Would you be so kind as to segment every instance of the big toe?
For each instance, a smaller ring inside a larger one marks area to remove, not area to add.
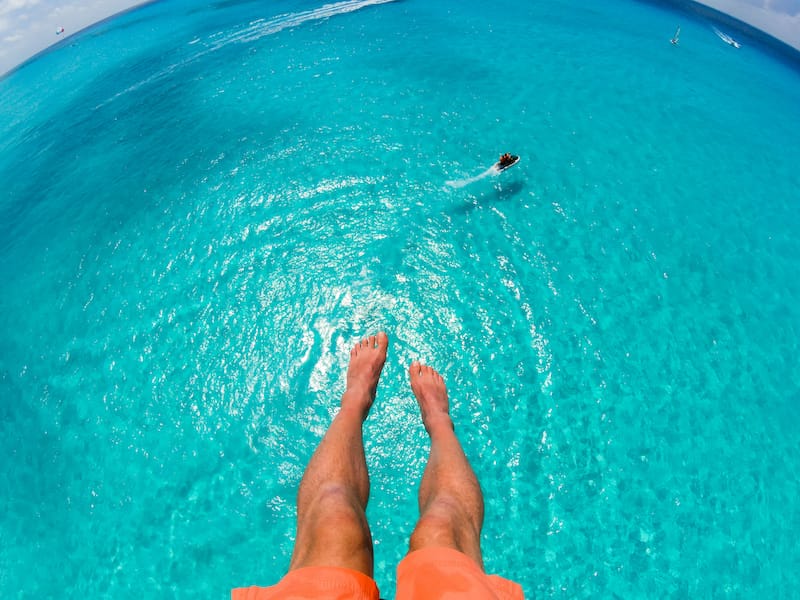
[[[421,375],[423,366],[418,360],[414,360],[409,367],[409,375],[412,380]]]
[[[373,336],[375,341],[375,346],[384,350],[388,347],[388,336],[384,331],[380,331],[376,336]]]

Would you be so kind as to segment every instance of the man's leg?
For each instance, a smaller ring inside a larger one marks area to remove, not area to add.
[[[373,552],[371,535],[365,514],[369,493],[369,481],[363,446],[362,425],[374,400],[377,385],[386,357],[388,340],[386,334],[382,332],[356,344],[352,351],[347,374],[347,388],[342,398],[341,408],[309,462],[299,487],[298,496],[298,522],[296,542],[289,570],[311,566],[343,567],[356,570],[373,577]]]
[[[420,407],[423,423],[431,439],[430,455],[421,483],[419,493],[420,518],[410,540],[410,552],[431,547],[443,547],[455,549],[470,557],[483,569],[483,564],[480,546],[480,535],[484,514],[483,498],[479,483],[455,434],[453,424],[449,414],[448,396],[445,384],[438,372],[415,361],[409,368],[411,386]]]

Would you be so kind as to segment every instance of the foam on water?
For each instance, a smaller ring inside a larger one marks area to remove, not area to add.
[[[489,177],[499,175],[500,171],[494,165],[476,176],[455,180],[447,181],[446,185],[456,188],[462,188],[466,186],[477,182]]]

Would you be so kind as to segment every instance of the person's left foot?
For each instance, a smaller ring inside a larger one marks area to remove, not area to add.
[[[374,399],[379,378],[386,359],[388,344],[388,337],[383,331],[364,339],[357,343],[351,351],[350,356],[350,361],[347,373],[347,388],[342,399],[342,408],[351,406],[360,410],[365,419]]]

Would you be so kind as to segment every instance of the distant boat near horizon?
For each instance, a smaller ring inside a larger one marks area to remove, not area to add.
[[[713,28],[714,31],[719,38],[726,43],[736,48],[741,48],[741,44],[730,36],[722,32],[714,26]]]
[[[679,25],[673,37],[670,41],[673,45],[678,45],[680,33],[681,29]]]

